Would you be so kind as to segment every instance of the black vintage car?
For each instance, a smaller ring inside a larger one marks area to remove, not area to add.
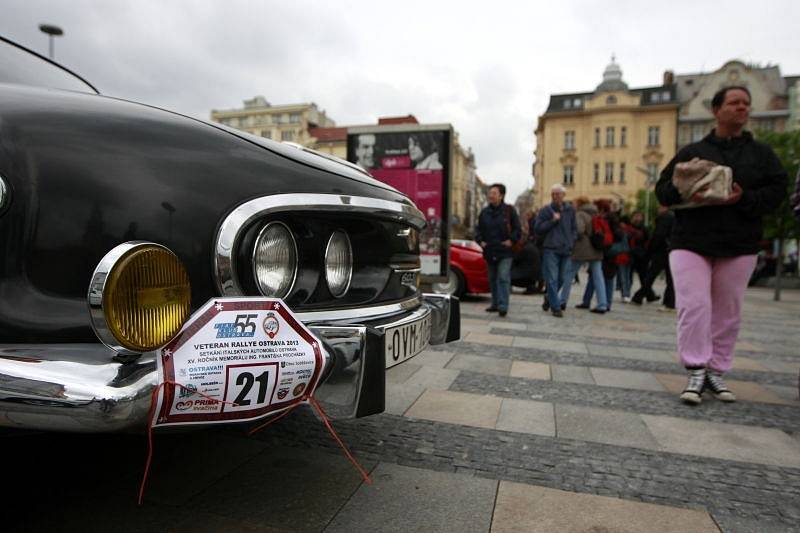
[[[417,354],[429,338],[400,354],[388,337],[413,326],[430,325],[430,344],[449,342],[460,337],[458,300],[419,292],[419,234],[425,218],[405,195],[379,182],[352,164],[299,147],[278,143],[146,105],[100,95],[91,84],[66,69],[10,41],[0,38],[0,365],[0,426],[73,431],[104,432],[144,428],[157,379],[156,354],[178,332],[192,312],[215,297],[279,297],[321,341],[327,356],[316,397],[332,417],[367,416],[384,410],[386,368]]]

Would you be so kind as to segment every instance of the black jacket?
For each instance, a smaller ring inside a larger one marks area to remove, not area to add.
[[[483,253],[485,259],[491,263],[503,258],[513,257],[513,253],[510,247],[505,246],[501,243],[506,240],[517,242],[521,236],[521,228],[519,218],[513,206],[502,203],[498,206],[487,205],[480,213],[475,235],[475,240],[479,243],[483,242],[487,243]]]
[[[648,246],[648,252],[654,256],[660,254],[666,255],[669,251],[670,237],[673,230],[675,216],[672,211],[666,211],[656,217],[654,230]]]
[[[676,210],[676,218],[670,245],[670,249],[686,249],[702,255],[714,257],[730,257],[757,253],[759,249],[758,243],[762,236],[762,217],[777,208],[787,193],[787,175],[776,155],[768,145],[755,141],[750,133],[745,131],[741,137],[726,139],[716,138],[713,130],[707,137],[681,149],[664,169],[656,186],[656,195],[661,203],[668,206],[682,203],[681,198],[671,179],[676,164],[697,157],[731,167],[733,174],[733,180],[743,188],[741,200],[734,205],[712,206]]]

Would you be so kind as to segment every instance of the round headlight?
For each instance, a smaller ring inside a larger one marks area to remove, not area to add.
[[[272,297],[285,297],[290,291],[296,278],[298,265],[298,255],[296,243],[291,231],[286,225],[280,222],[273,222],[266,225],[259,234],[255,242],[253,260],[254,276],[260,292],[265,296]]]
[[[353,255],[349,237],[344,231],[336,230],[331,236],[328,242],[325,255],[325,275],[327,284],[330,291],[333,296],[338,298],[344,296],[348,289],[351,281],[353,269]]]
[[[189,279],[181,260],[168,249],[158,244],[143,242],[130,242],[115,247],[100,262],[94,273],[88,296],[93,327],[101,341],[117,351],[139,353],[154,350],[167,343],[180,329],[189,315],[191,295]]]

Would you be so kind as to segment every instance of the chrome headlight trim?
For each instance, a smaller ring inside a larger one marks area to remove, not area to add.
[[[353,254],[351,242],[347,233],[343,230],[335,230],[331,235],[327,243],[324,258],[324,274],[327,286],[331,294],[336,298],[340,298],[344,296],[349,289],[352,280],[353,270]],[[332,246],[336,246],[333,240],[342,235],[346,246],[347,272],[345,283],[339,290],[335,290],[329,273],[329,255],[332,251]]]
[[[413,204],[367,197],[330,194],[300,193],[298,194],[279,194],[256,198],[246,202],[233,209],[225,218],[218,229],[214,247],[213,268],[215,279],[220,296],[242,296],[243,292],[236,276],[235,247],[241,237],[242,231],[258,219],[271,214],[292,211],[300,211],[365,214],[377,218],[392,220],[421,230],[425,225],[425,217]]]
[[[0,214],[3,213],[10,203],[11,191],[10,186],[6,182],[5,178],[0,174]]]
[[[296,282],[299,265],[299,255],[296,240],[292,231],[287,225],[281,222],[274,221],[267,224],[261,229],[255,241],[251,258],[253,275],[257,287],[259,291],[263,296],[270,297],[282,298],[291,292]],[[291,280],[287,288],[283,291],[278,291],[274,294],[267,294],[258,275],[258,267],[257,256],[259,247],[266,235],[267,231],[276,227],[281,227],[288,235],[291,245],[291,253],[293,253],[293,267],[291,273]]]
[[[103,298],[108,275],[121,258],[133,250],[146,246],[153,246],[161,248],[172,253],[169,249],[159,244],[147,241],[128,241],[113,248],[102,258],[96,267],[92,276],[87,295],[87,301],[91,325],[99,340],[105,345],[121,355],[138,355],[139,353],[122,346],[112,333],[103,309]]]

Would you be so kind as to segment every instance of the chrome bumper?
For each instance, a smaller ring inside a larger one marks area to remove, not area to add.
[[[100,432],[140,430],[145,427],[153,390],[157,382],[155,352],[146,353],[131,363],[114,360],[116,352],[101,344],[24,344],[18,345],[0,344],[0,426],[36,429],[51,431]],[[447,296],[426,294],[414,310],[371,316],[362,321],[324,320],[321,312],[302,319],[321,340],[330,357],[316,395],[332,418],[352,418],[383,412],[385,399],[385,360],[383,335],[385,330],[431,315],[431,345],[457,340],[460,335],[459,300]]]

